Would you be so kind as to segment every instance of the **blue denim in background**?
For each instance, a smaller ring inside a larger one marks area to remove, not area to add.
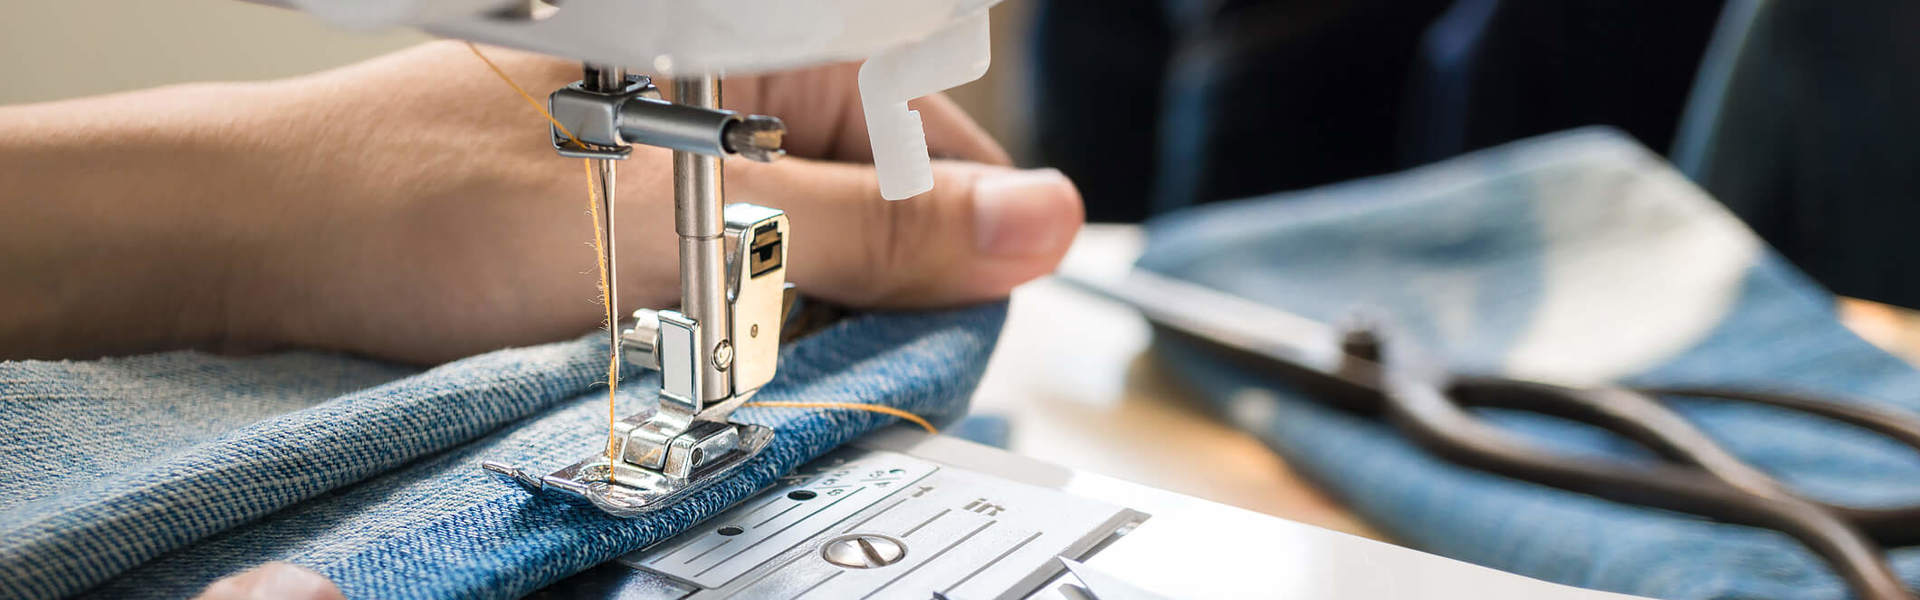
[[[356,359],[307,354],[235,359],[183,353],[89,362],[0,362],[0,425],[9,433],[0,450],[0,480],[11,497],[0,500],[0,598],[51,598],[87,590],[99,597],[180,597],[195,593],[213,580],[274,559],[302,564],[331,578],[351,598],[510,598],[675,533],[741,499],[810,458],[896,418],[868,412],[746,408],[736,418],[777,429],[770,447],[740,472],[671,509],[636,519],[614,519],[586,506],[528,493],[479,470],[480,460],[496,460],[537,470],[558,468],[599,451],[605,439],[606,393],[594,389],[604,357],[600,337],[486,354],[418,373]],[[943,312],[875,314],[852,318],[783,348],[779,375],[757,397],[769,401],[861,402],[889,404],[944,423],[960,415],[997,336],[1004,305]],[[623,381],[621,412],[629,414],[655,399],[656,375]]]
[[[1152,223],[1143,266],[1333,323],[1359,315],[1384,319],[1455,371],[1587,384],[1615,380],[1648,385],[1721,385],[1790,389],[1920,411],[1920,372],[1856,337],[1834,320],[1833,298],[1771,251],[1727,211],[1654,154],[1612,130],[1581,130],[1494,148],[1412,171],[1275,197],[1219,204],[1170,215]],[[1158,352],[1233,422],[1252,431],[1367,520],[1404,544],[1475,563],[1566,584],[1665,598],[1844,598],[1847,591],[1821,560],[1785,534],[1626,505],[1457,467],[1418,448],[1385,423],[1319,403],[1270,378],[1213,361],[1163,339]],[[1673,404],[1736,454],[1811,496],[1870,507],[1920,501],[1920,456],[1905,446],[1849,426],[1760,406],[1672,399]],[[1495,421],[1558,452],[1637,460],[1652,456],[1627,441],[1596,429],[1540,416],[1487,411]],[[1920,584],[1920,547],[1892,549],[1889,559],[1909,583]]]

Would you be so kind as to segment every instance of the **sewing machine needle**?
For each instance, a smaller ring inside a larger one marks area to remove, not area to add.
[[[601,258],[606,264],[602,284],[606,289],[606,315],[611,357],[610,364],[619,365],[621,342],[619,334],[616,239],[614,223],[616,165],[613,160],[599,159],[592,161],[594,174],[601,191],[600,199],[601,203],[602,230],[605,236]]]
[[[614,459],[615,445],[614,398],[617,391],[622,349],[618,312],[617,237],[615,228],[616,182],[615,160],[602,158],[589,160],[591,174],[599,190],[602,242],[600,246],[603,267],[601,271],[606,324],[609,343],[608,370],[608,387],[609,435],[607,451],[609,460]],[[626,86],[628,77],[625,68],[600,66],[588,64],[585,69],[583,84],[594,90],[605,92],[619,90]]]

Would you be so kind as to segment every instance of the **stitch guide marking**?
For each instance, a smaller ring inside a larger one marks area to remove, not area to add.
[[[1058,557],[1084,558],[1101,544],[1147,518],[1145,514],[1091,499],[893,451],[848,447],[829,453],[755,496],[675,536],[582,575],[579,584],[601,596],[638,600],[705,600],[715,598],[927,598],[930,591],[952,598],[1024,597],[1060,572]],[[566,597],[570,590],[557,587],[549,590]]]

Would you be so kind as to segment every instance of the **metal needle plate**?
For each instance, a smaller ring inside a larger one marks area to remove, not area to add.
[[[949,466],[890,451],[844,448],[821,459],[754,498],[677,536],[569,581],[575,592],[639,600],[742,598],[928,598],[934,592],[951,599],[1025,597],[1060,571],[1058,556],[1080,557],[1118,532],[1145,519],[1141,513],[1049,489]]]

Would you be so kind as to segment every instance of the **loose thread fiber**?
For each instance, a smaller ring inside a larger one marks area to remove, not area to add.
[[[598,284],[601,302],[606,311],[604,325],[610,328],[617,326],[618,319],[611,301],[611,283],[604,250],[607,238],[611,233],[602,227],[599,212],[599,205],[604,192],[597,183],[589,159],[582,159],[582,164],[587,180],[589,212],[594,226],[594,247],[600,276]],[[937,433],[937,429],[927,420],[913,413],[890,406],[866,403],[755,401],[741,405],[774,408],[804,408],[838,410],[857,410],[889,415],[911,422],[930,433]],[[537,100],[480,51],[474,43],[467,42],[466,47],[499,78],[572,142],[578,145],[580,141]],[[617,346],[609,349],[609,362],[607,371],[608,403],[608,430],[607,455],[610,459],[617,458],[617,435],[614,428],[617,418],[615,406],[619,369],[619,355]]]

